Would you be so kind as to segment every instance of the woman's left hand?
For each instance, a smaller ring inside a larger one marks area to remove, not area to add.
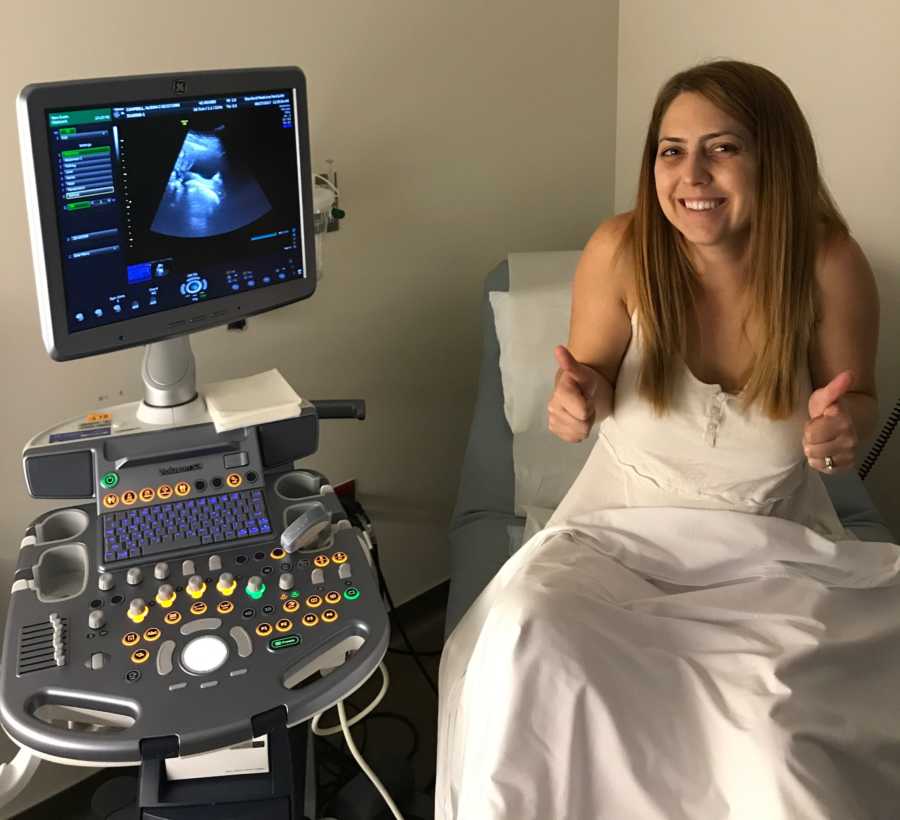
[[[850,390],[853,382],[853,372],[848,370],[840,373],[829,383],[811,393],[808,404],[809,420],[805,427],[803,441],[804,452],[811,467],[824,473],[830,473],[848,470],[855,466],[858,438],[853,421],[841,397]]]

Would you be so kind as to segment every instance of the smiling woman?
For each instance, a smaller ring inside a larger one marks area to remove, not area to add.
[[[633,817],[643,820],[893,817],[900,784],[900,722],[892,697],[900,683],[900,665],[881,662],[900,639],[900,546],[857,540],[841,523],[818,472],[849,471],[874,406],[878,303],[872,272],[822,182],[808,125],[787,86],[769,70],[745,63],[721,61],[690,68],[663,84],[648,127],[635,209],[601,223],[588,243],[574,272],[569,343],[555,348],[559,369],[548,407],[548,428],[563,441],[582,441],[600,424],[587,462],[545,525],[507,561],[451,634],[442,657],[436,816],[442,820]],[[878,771],[878,780],[863,784],[857,772]]]
[[[674,356],[704,359],[703,335],[711,345],[715,336],[704,323],[704,306],[725,301],[740,308],[729,314],[735,325],[745,329],[744,404],[759,403],[771,418],[785,418],[797,400],[797,367],[804,363],[816,328],[817,264],[827,243],[850,238],[847,225],[834,203],[819,172],[816,150],[806,119],[787,85],[763,67],[723,60],[682,72],[669,79],[658,95],[647,131],[635,211],[623,238],[635,261],[635,293],[646,343],[639,391],[662,413],[668,406],[673,388]]]

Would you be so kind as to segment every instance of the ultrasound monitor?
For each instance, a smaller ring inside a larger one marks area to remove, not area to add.
[[[17,106],[31,241],[44,346],[55,360],[67,360],[182,336],[289,304],[313,294],[316,284],[307,108],[304,74],[297,68],[272,68],[159,75],[30,85],[21,91]]]

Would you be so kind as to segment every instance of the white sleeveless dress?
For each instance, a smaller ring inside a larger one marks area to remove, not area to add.
[[[581,473],[547,525],[552,526],[582,512],[614,507],[648,507],[673,506],[700,509],[725,509],[780,517],[799,522],[831,538],[854,538],[843,528],[818,473],[808,467],[802,445],[811,385],[808,368],[800,371],[800,399],[791,418],[772,422],[754,406],[744,413],[738,396],[724,391],[720,385],[700,382],[684,364],[669,415],[659,418],[637,392],[641,345],[637,313],[632,313],[632,340],[621,363],[615,391],[614,413],[601,424],[597,443]]]
[[[528,541],[500,570],[451,635],[441,659],[435,818],[444,820],[896,820],[900,812],[900,546],[857,541],[841,525],[818,474],[807,466],[801,445],[810,385],[805,372],[802,399],[790,419],[771,421],[754,408],[743,413],[736,396],[698,380],[684,365],[670,414],[659,419],[636,392],[640,347],[639,324],[632,316],[632,339],[618,374],[614,406],[584,467],[545,529]]]

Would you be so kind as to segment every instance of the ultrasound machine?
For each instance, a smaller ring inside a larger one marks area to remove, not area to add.
[[[197,385],[189,335],[308,298],[316,289],[310,158],[305,80],[297,67],[158,75],[30,85],[18,97],[18,117],[42,336],[49,355],[60,362],[145,344],[142,401],[94,410],[35,435],[22,452],[26,489],[33,498],[59,500],[60,506],[31,522],[21,539],[3,640],[0,725],[22,751],[0,771],[0,801],[23,789],[40,759],[85,766],[140,766],[138,816],[162,820],[315,817],[308,754],[312,745],[288,731],[345,698],[377,671],[388,646],[389,625],[367,539],[323,475],[294,465],[316,451],[321,418],[364,418],[362,401],[302,402],[293,415],[235,429],[218,428]],[[239,762],[241,753],[254,754],[256,763]]]

